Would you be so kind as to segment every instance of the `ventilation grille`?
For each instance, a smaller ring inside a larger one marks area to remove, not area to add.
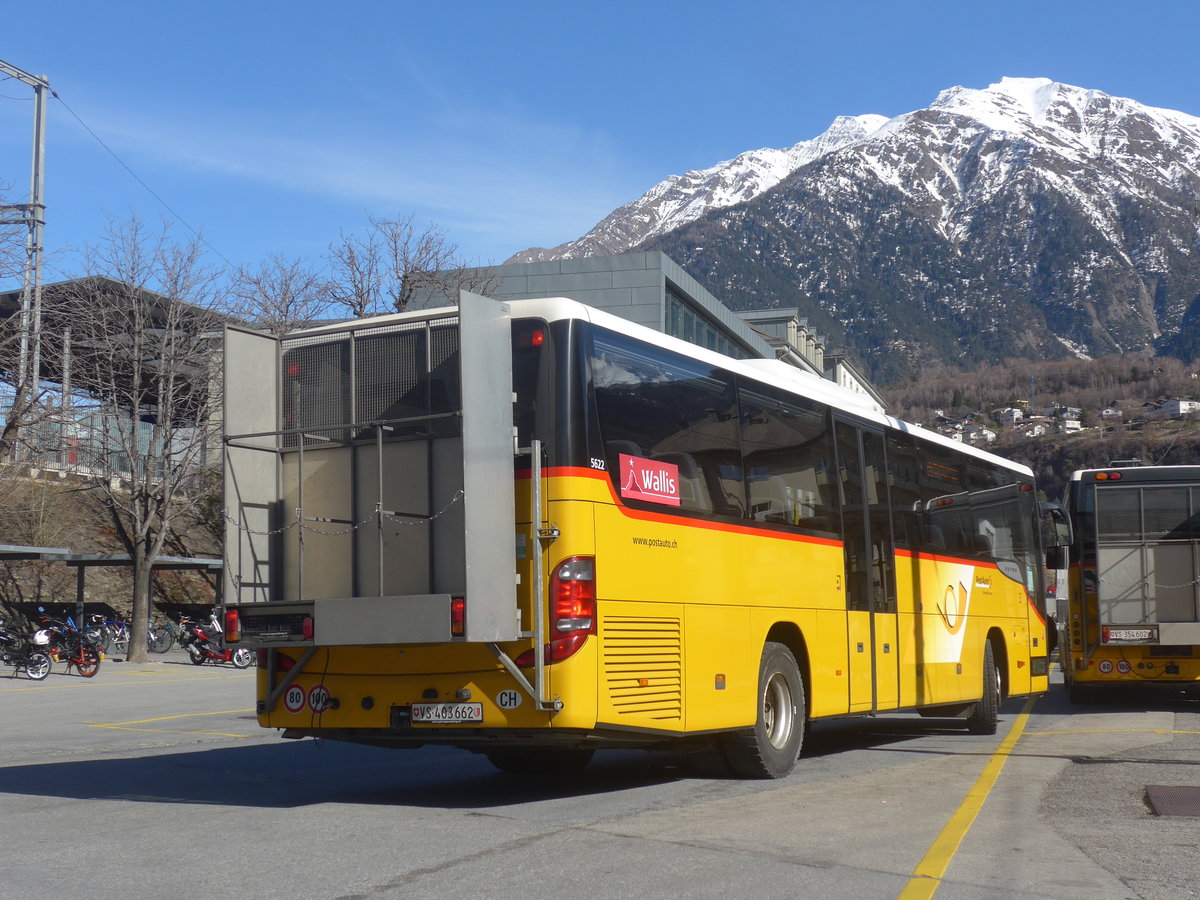
[[[682,661],[680,620],[673,618],[611,616],[602,620],[604,675],[610,701],[617,714],[624,716],[635,716],[657,720],[682,720]]]

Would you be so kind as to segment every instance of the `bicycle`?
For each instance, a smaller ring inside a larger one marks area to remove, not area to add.
[[[100,625],[104,634],[104,641],[102,647],[103,652],[110,652],[114,651],[123,656],[127,655],[129,640],[129,629],[126,620],[112,620],[93,616],[93,621],[100,618]]]
[[[176,640],[175,625],[169,620],[162,620],[157,617],[148,623],[147,639],[148,643],[148,651],[156,653],[165,653],[170,650]]]

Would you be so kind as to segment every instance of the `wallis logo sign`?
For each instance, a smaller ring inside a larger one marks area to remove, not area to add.
[[[624,454],[620,454],[621,484],[621,495],[628,498],[675,506],[680,506],[678,465]]]

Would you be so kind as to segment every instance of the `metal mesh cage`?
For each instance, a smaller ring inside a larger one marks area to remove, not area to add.
[[[283,354],[282,381],[283,446],[297,446],[300,432],[305,435],[306,445],[324,440],[345,441],[349,436],[347,426],[351,420],[350,402],[349,341],[342,339],[333,342],[304,344],[287,349]]]
[[[461,375],[459,369],[459,341],[457,316],[437,319],[364,328],[334,337],[314,336],[284,342],[282,374],[282,446],[297,447],[301,431],[305,436],[305,446],[330,440],[373,439],[377,425],[387,425],[387,438],[455,434],[460,426],[456,414],[461,408]]]

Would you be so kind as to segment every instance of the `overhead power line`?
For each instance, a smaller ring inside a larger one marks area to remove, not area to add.
[[[135,172],[60,96],[57,92],[51,91],[52,95],[70,114],[105,150],[140,185],[165,209],[200,241],[217,255],[228,265],[233,265],[218,249],[208,242],[198,230],[194,228]]]

